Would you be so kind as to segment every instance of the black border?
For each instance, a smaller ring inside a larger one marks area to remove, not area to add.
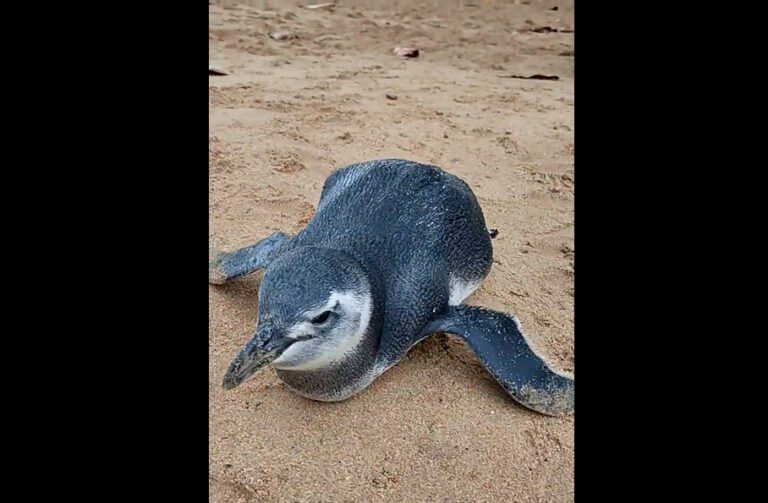
[[[37,152],[59,159],[50,171],[63,185],[51,189],[58,196],[46,218],[46,255],[64,271],[53,277],[57,298],[47,295],[58,315],[44,311],[57,338],[36,339],[44,346],[55,340],[55,347],[45,350],[51,365],[62,365],[59,374],[43,390],[56,396],[56,406],[46,399],[45,424],[59,432],[35,454],[35,467],[46,457],[59,458],[51,478],[65,472],[63,483],[111,499],[116,495],[139,501],[204,501],[207,493],[208,286],[207,279],[208,166],[207,155],[208,108],[206,66],[208,59],[208,10],[205,2],[144,4],[100,3],[81,18],[74,4],[58,19],[60,43],[46,46],[47,61],[61,65],[54,69],[46,65],[50,94],[55,92]],[[62,491],[62,485],[51,484],[49,490]]]

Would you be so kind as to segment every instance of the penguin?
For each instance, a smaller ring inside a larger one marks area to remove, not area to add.
[[[572,374],[555,370],[531,345],[514,316],[462,303],[480,286],[492,267],[492,242],[481,208],[468,183],[436,166],[400,159],[384,159],[349,165],[332,173],[325,181],[315,215],[306,227],[292,237],[278,231],[253,245],[231,252],[214,252],[209,263],[209,282],[217,286],[264,268],[259,293],[256,330],[231,363],[223,380],[223,388],[232,390],[269,364],[289,389],[312,400],[341,401],[360,393],[385,371],[401,361],[411,348],[431,335],[442,332],[456,335],[467,343],[487,371],[517,403],[543,414],[557,416],[574,411],[574,379]]]

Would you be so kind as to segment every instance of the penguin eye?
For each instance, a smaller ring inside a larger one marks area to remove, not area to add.
[[[325,311],[311,320],[311,323],[318,325],[325,323],[329,318],[332,313],[330,312],[332,311]]]

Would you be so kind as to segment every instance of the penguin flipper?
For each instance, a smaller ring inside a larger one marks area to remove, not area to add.
[[[557,416],[572,412],[574,408],[574,378],[570,375],[553,370],[531,347],[522,332],[516,319],[506,314],[476,307],[461,305],[448,308],[443,314],[428,324],[422,332],[422,338],[433,332],[447,332],[459,336],[465,340],[483,365],[493,376],[513,399],[528,408],[547,415]]]
[[[213,257],[209,263],[209,283],[214,284],[224,284],[231,280],[264,268],[275,258],[288,240],[287,236],[281,232],[276,232],[255,244],[230,253],[228,252],[211,251],[208,255]]]

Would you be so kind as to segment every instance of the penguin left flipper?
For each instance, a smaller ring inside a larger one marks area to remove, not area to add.
[[[532,348],[523,334],[516,319],[506,314],[476,307],[462,305],[449,308],[436,319],[430,322],[421,333],[421,338],[435,332],[448,332],[461,337],[467,342],[480,361],[512,398],[526,407],[547,415],[557,416],[572,412],[574,408],[574,380],[570,375],[553,370]]]
[[[229,252],[209,251],[209,256],[213,256],[209,263],[209,283],[214,284],[223,284],[236,278],[266,267],[277,256],[284,245],[289,239],[283,232],[276,232],[255,244],[230,253]]]

